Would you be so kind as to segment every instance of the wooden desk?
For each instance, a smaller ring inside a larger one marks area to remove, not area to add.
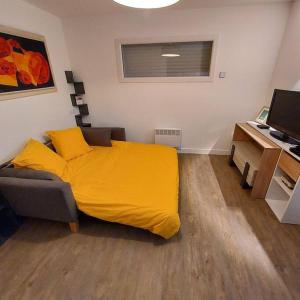
[[[251,197],[256,198],[265,199],[272,178],[282,150],[281,148],[258,131],[252,127],[248,124],[244,123],[240,123],[236,124],[233,137],[233,141],[246,141],[251,142],[258,147],[261,151],[261,157],[258,163],[259,167],[253,186]]]
[[[232,142],[252,142],[245,152],[249,156],[248,161],[254,158],[258,161],[255,161],[258,171],[254,180],[252,192],[252,197],[265,199],[268,204],[279,221],[283,223],[300,224],[300,159],[289,151],[289,145],[285,143],[278,141],[268,137],[270,131],[261,132],[251,121],[251,124],[244,123],[240,124],[236,124]],[[289,189],[281,180],[282,176],[289,179],[295,185],[294,189]],[[256,152],[254,155],[248,151]],[[248,147],[245,143],[244,147]],[[261,152],[261,155],[256,154]]]

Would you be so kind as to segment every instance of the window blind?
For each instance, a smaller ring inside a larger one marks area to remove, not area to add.
[[[162,77],[194,77],[209,76],[212,56],[213,41],[198,41],[194,42],[185,42],[163,43],[139,44],[127,44],[121,45],[124,78]]]

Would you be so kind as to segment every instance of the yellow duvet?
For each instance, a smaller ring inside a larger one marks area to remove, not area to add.
[[[178,163],[176,150],[165,146],[113,141],[113,147],[93,147],[93,151],[73,160],[68,163],[71,186],[79,209],[88,215],[108,221],[129,225],[148,230],[167,239],[176,234],[180,226],[178,211]]]

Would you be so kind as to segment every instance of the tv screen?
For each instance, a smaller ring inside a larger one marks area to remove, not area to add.
[[[267,122],[268,125],[295,139],[300,140],[300,92],[292,91],[281,90],[275,89],[274,93]]]

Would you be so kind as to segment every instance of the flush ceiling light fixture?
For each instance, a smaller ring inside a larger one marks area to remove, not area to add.
[[[181,0],[113,0],[113,1],[126,6],[135,8],[148,9],[160,8],[170,6],[180,1]]]
[[[160,55],[163,57],[180,57],[180,54],[177,54],[173,53],[175,54],[171,53],[167,53]]]

